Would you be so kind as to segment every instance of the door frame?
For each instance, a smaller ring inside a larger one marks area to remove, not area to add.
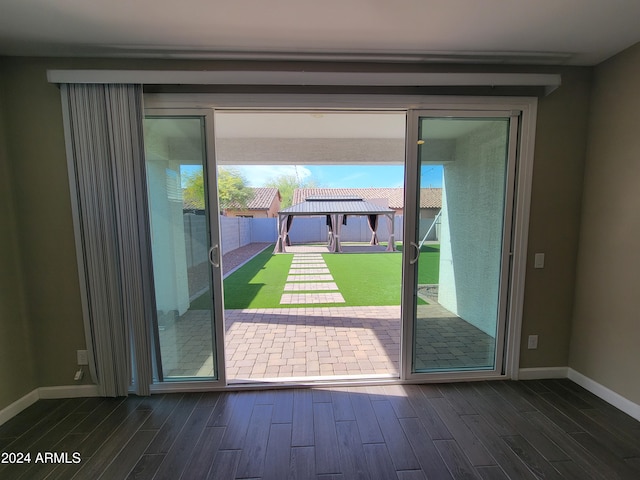
[[[413,249],[405,248],[407,255],[403,255],[403,319],[403,346],[401,350],[403,357],[403,378],[410,381],[417,380],[444,380],[506,377],[507,364],[505,339],[509,323],[508,310],[510,281],[513,274],[511,260],[513,253],[513,234],[516,168],[518,163],[517,148],[519,138],[520,112],[512,110],[453,110],[418,109],[409,111],[406,138],[406,161],[404,227],[404,245],[411,245],[417,232],[418,202],[420,195],[419,178],[410,172],[418,172],[420,168],[419,149],[418,145],[420,120],[427,118],[440,119],[444,118],[461,119],[508,119],[504,200],[502,215],[503,221],[502,225],[497,318],[495,344],[495,363],[493,369],[458,369],[423,372],[412,372],[415,343],[414,339],[417,302],[417,275],[419,252],[413,258]]]
[[[226,373],[224,347],[224,340],[225,330],[224,315],[221,242],[218,200],[217,173],[215,158],[214,116],[213,110],[206,108],[149,107],[145,105],[144,116],[175,118],[183,117],[190,118],[198,117],[204,120],[204,145],[203,171],[206,175],[206,202],[209,227],[209,253],[208,258],[210,269],[212,296],[212,344],[215,354],[214,370],[217,375],[215,379],[172,380],[160,377],[158,381],[151,386],[151,392],[182,391],[200,390],[205,386],[212,388],[226,387]],[[158,365],[162,360],[154,355],[154,365]],[[154,338],[154,351],[159,351],[160,347]],[[154,310],[153,320],[157,323],[157,317]]]
[[[536,123],[538,98],[534,97],[505,97],[374,95],[321,94],[317,95],[293,94],[145,94],[144,98],[146,109],[209,109],[213,113],[214,109],[287,110],[382,110],[403,111],[407,112],[407,134],[410,130],[414,111],[427,110],[479,112],[486,111],[508,111],[520,117],[517,147],[517,163],[515,172],[512,225],[510,279],[506,298],[507,306],[506,313],[507,323],[504,353],[504,371],[489,378],[485,372],[466,372],[456,375],[435,375],[427,377],[407,375],[406,356],[406,325],[402,321],[400,365],[400,383],[421,383],[432,381],[496,378],[518,379],[527,252]],[[152,391],[186,391],[225,387],[226,383],[219,382],[226,377],[222,368],[217,382],[178,382],[152,386]],[[221,334],[217,336],[216,349],[219,365],[224,366],[224,325]],[[213,130],[206,141],[208,155],[215,155]],[[406,145],[405,172],[407,168],[407,160],[414,146],[405,136]],[[405,286],[403,285],[401,316],[405,319]]]

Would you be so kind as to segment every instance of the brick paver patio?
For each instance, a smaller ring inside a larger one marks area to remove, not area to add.
[[[343,296],[338,292],[333,293],[317,292],[311,293],[286,293],[282,295],[280,302],[281,305],[304,305],[340,303],[345,303]]]
[[[286,380],[293,377],[342,376],[399,376],[400,306],[381,307],[316,307],[269,309],[225,310],[225,346],[227,374],[230,381],[247,381],[269,379]],[[491,366],[493,361],[494,339],[438,305],[419,306],[415,365],[417,369],[442,369]],[[213,375],[210,312],[203,310],[193,310],[186,313],[169,330],[160,333],[165,376],[194,376],[205,377]]]
[[[400,306],[366,307],[347,307],[343,306],[313,307],[314,303],[344,303],[330,273],[314,273],[326,264],[316,247],[297,247],[280,304],[298,304],[298,308],[225,310],[225,348],[227,377],[232,383],[269,379],[285,380],[303,377],[395,377],[399,376],[400,334]],[[432,304],[418,306],[415,332],[417,345],[414,365],[417,370],[431,370],[461,368],[490,368],[493,364],[495,342],[493,338],[445,309],[430,297],[426,300]],[[211,315],[209,310],[190,310],[160,331],[163,370],[166,377],[213,377],[213,361]],[[246,253],[253,255],[261,249],[256,247]],[[235,264],[242,264],[240,254]]]
[[[335,307],[229,310],[225,310],[225,348],[228,378],[232,381],[273,378],[321,376],[398,375],[400,307]],[[192,376],[205,377],[213,375],[210,311],[192,310],[184,314],[176,323],[160,334],[163,357],[164,376]]]
[[[225,342],[228,378],[235,381],[270,378],[282,379],[290,377],[398,375],[400,308],[396,307],[306,307],[294,308],[226,311],[226,328],[227,334]]]

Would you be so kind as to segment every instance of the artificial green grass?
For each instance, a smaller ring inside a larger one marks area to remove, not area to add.
[[[420,249],[420,255],[418,263],[418,282],[420,285],[431,284],[439,284],[439,278],[440,246],[440,244],[424,244]],[[402,244],[396,246],[397,251],[402,251]]]
[[[314,304],[313,307],[332,306],[384,306],[400,304],[401,288],[402,254],[398,253],[368,253],[346,254],[323,254],[324,259],[346,303],[334,304]],[[226,309],[268,308],[296,308],[301,305],[279,305],[294,254],[272,254],[272,249],[266,249],[224,280],[224,300]],[[425,245],[422,250],[419,265],[419,284],[438,283],[439,245]],[[191,303],[191,309],[211,309],[208,291]],[[425,303],[419,298],[420,304]]]
[[[324,254],[323,257],[339,289],[345,300],[344,306],[377,306],[400,305],[401,289],[401,253],[354,253],[352,254]]]
[[[223,283],[224,289],[225,308],[230,309],[257,308],[271,308],[280,306],[279,302],[291,263],[292,255],[272,255],[273,249],[268,247],[226,278]],[[211,309],[210,293],[208,291],[191,302],[190,309],[197,310],[207,310]],[[264,304],[269,297],[276,300],[267,302],[270,307],[256,306]]]
[[[259,254],[224,280],[224,300],[226,309],[265,308],[275,308],[280,307],[280,299],[283,292],[293,256],[286,254],[273,255],[273,249],[269,248]]]
[[[427,284],[439,284],[440,244],[432,244],[430,245],[423,245],[420,250],[420,255],[418,263],[418,283],[422,285]]]

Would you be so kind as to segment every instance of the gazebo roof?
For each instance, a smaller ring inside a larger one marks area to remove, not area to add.
[[[300,215],[306,215],[310,216],[315,215],[340,214],[361,215],[367,215],[395,213],[394,210],[366,201],[361,198],[353,196],[316,196],[309,197],[303,202],[279,211],[279,214]]]
[[[293,195],[293,203],[300,203],[312,196],[354,196],[365,200],[378,199],[388,199],[388,207],[397,211],[403,209],[404,205],[404,187],[398,187],[396,188],[295,188]],[[442,188],[420,188],[420,209],[430,208],[439,209],[442,207]]]

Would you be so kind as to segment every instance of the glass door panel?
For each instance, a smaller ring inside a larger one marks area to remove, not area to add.
[[[210,208],[216,194],[210,195],[207,161],[207,116],[194,116],[148,115],[144,122],[147,179],[157,320],[154,327],[157,380],[216,379],[220,376],[216,344],[216,304],[221,296],[215,294],[215,276],[218,250],[210,246],[218,243],[212,231]]]
[[[510,219],[505,223],[509,194],[509,156],[514,150],[509,148],[514,120],[509,117],[418,117],[417,166],[416,224],[411,263],[415,268],[411,368],[411,374],[447,372],[492,371],[499,372],[502,368],[506,288],[507,280],[509,235]],[[432,204],[439,204],[441,209],[427,208]],[[441,195],[440,202],[431,201]]]

